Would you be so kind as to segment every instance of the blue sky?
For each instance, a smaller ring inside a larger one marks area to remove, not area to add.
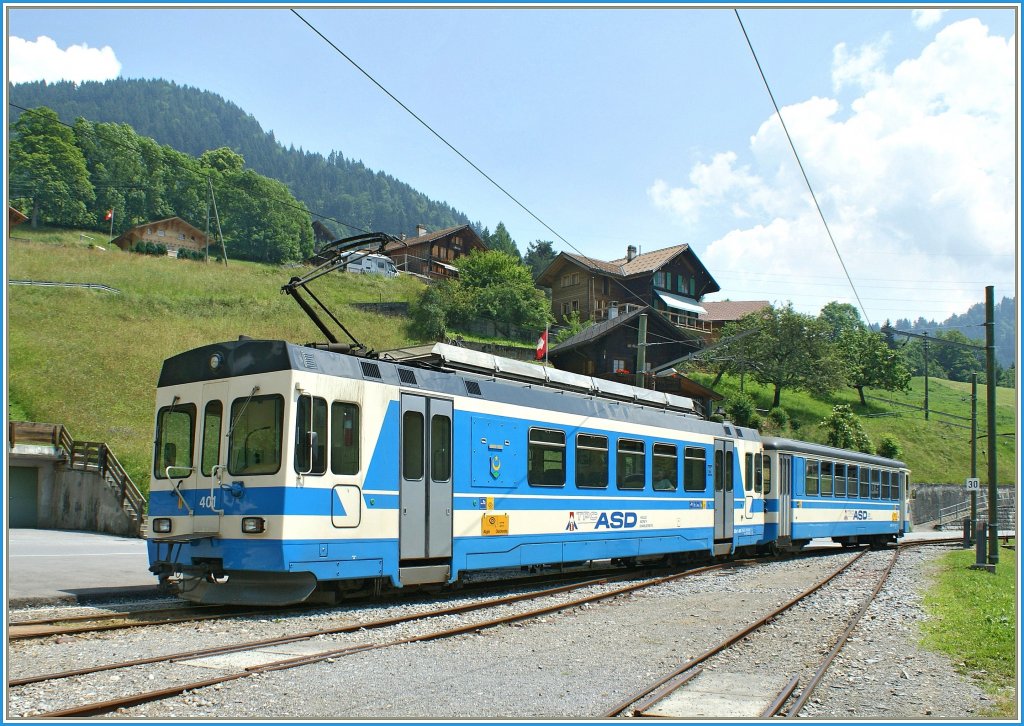
[[[333,149],[402,180],[493,228],[502,220],[523,251],[533,239],[554,239],[556,248],[614,260],[632,243],[645,251],[689,242],[723,289],[710,299],[765,299],[815,314],[829,299],[857,303],[777,119],[733,9],[692,7],[412,8],[307,7],[302,16],[566,240],[560,240],[461,160],[284,7],[155,8],[32,7],[7,4],[8,78],[162,78],[216,92],[251,114],[283,143],[326,154]],[[925,11],[908,8],[779,8],[758,5],[739,12],[871,323],[902,316],[942,319],[983,300],[985,285],[995,285],[997,298],[1015,294],[1019,229],[1016,208],[1019,162],[1015,113],[1019,107],[1016,6]]]

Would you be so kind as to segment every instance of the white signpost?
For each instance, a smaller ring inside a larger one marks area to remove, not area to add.
[[[969,491],[980,491],[980,479],[976,478],[967,478],[965,481],[965,489]]]

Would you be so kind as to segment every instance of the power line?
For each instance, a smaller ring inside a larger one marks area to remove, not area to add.
[[[851,288],[852,289],[867,323],[870,325],[870,320],[858,293],[826,220],[790,134],[782,116],[781,112],[766,78],[764,72],[737,9],[733,9],[735,14],[771,100],[796,160],[823,224]]]

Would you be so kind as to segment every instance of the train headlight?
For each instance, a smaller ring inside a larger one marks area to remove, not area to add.
[[[219,353],[214,353],[209,360],[209,365],[211,370],[215,371],[219,369],[223,361],[223,356]]]
[[[265,530],[265,520],[261,517],[242,517],[241,527],[242,533],[251,534],[263,533]]]
[[[167,534],[171,532],[172,528],[172,520],[169,518],[154,518],[151,523],[153,533],[162,534]]]

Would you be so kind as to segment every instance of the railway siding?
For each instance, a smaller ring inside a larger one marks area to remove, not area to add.
[[[737,629],[788,599],[854,554],[844,553],[707,574],[531,620],[468,633],[450,639],[411,644],[332,659],[288,671],[269,672],[117,712],[131,718],[527,718],[590,718]],[[923,617],[918,604],[924,564],[945,549],[933,547],[904,552],[883,592],[801,715],[819,718],[969,718],[986,704],[981,691],[959,677],[945,658],[917,650],[914,623]],[[197,680],[234,668],[212,669],[179,662],[170,674],[164,667],[146,667],[135,676],[112,681],[109,673],[59,689],[17,689],[10,700],[11,715],[27,715],[81,703],[84,692],[104,694],[144,683],[164,685],[185,677]],[[803,624],[783,638],[789,659],[801,659],[800,643],[816,643],[814,654],[805,654],[808,665],[821,655],[820,633],[826,606],[806,603],[800,618]],[[222,622],[158,627],[160,641],[172,640],[176,649],[207,646],[229,626]],[[318,620],[391,617],[422,606],[392,605],[304,616],[302,629],[311,629],[310,616]],[[778,659],[779,640],[762,648],[752,638],[740,664],[718,666],[722,672],[742,672],[759,660],[762,666]],[[363,632],[359,641],[383,642],[443,625],[408,623],[389,630]],[[242,627],[258,638],[293,626],[266,618],[241,620],[232,630]],[[110,659],[110,638],[98,634],[85,640],[85,653],[75,645],[80,658]],[[854,613],[854,592],[837,588],[827,599],[827,610]],[[17,651],[32,651],[33,670],[42,669],[55,650],[40,643],[18,643]],[[148,630],[118,633],[117,640],[139,640],[129,651],[157,647],[155,633]],[[446,626],[476,622],[480,616],[469,613],[444,618]],[[325,639],[324,647],[350,644],[356,639]],[[519,603],[507,608],[528,610],[537,604]],[[890,558],[890,553],[868,553],[866,557]]]

